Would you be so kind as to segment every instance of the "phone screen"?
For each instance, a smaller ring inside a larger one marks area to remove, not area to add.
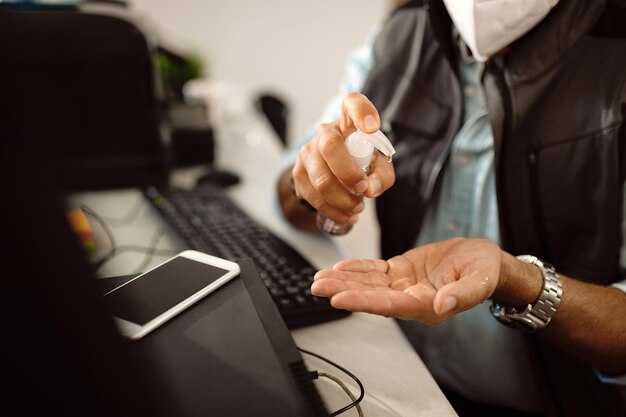
[[[228,272],[227,270],[179,256],[169,261],[107,294],[104,299],[110,313],[117,317],[139,325],[143,325],[178,304],[221,277]]]

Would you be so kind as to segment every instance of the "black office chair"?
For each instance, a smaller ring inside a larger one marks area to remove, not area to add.
[[[289,108],[285,100],[275,94],[269,93],[261,93],[256,100],[256,106],[266,117],[273,128],[283,147],[286,147],[288,143],[288,130]]]
[[[45,138],[50,150],[62,162],[58,168],[67,187],[77,190],[166,183],[170,155],[163,127],[163,102],[153,62],[155,47],[132,20],[119,17],[120,13],[108,15],[83,11],[79,8],[20,7],[0,4],[0,49],[3,63],[0,67],[0,106],[8,108],[2,114],[11,116],[11,122],[20,127],[24,135]],[[124,11],[123,7],[112,6],[116,12]],[[0,136],[4,132],[0,122]]]

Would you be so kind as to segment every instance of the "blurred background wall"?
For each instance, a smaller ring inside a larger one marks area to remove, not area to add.
[[[394,0],[208,0],[129,0],[130,7],[135,11],[148,17],[158,30],[159,36],[175,45],[180,45],[200,54],[205,62],[207,76],[219,80],[236,82],[253,91],[268,91],[283,97],[290,106],[290,123],[288,135],[292,140],[303,134],[318,118],[325,103],[336,91],[343,72],[346,55],[365,40],[370,29],[375,23],[385,18],[398,1]]]

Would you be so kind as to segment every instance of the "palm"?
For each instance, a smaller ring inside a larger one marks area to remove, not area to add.
[[[333,270],[323,270],[318,273],[312,288],[314,293],[321,296],[331,297],[333,306],[339,308],[407,319],[415,319],[429,323],[438,323],[448,318],[454,313],[468,309],[482,302],[492,294],[498,279],[501,256],[499,248],[491,242],[475,239],[453,239],[416,248],[387,261],[350,259],[337,264]]]

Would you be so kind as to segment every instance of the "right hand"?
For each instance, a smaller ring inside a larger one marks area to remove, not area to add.
[[[375,107],[363,94],[351,93],[344,98],[341,117],[334,122],[320,125],[316,131],[314,138],[302,147],[292,171],[295,189],[298,197],[305,199],[319,212],[339,224],[355,224],[358,220],[358,214],[364,210],[363,195],[370,198],[377,197],[394,184],[395,176],[393,165],[377,151],[372,162],[369,177],[364,173],[353,160],[344,144],[345,138],[358,129],[366,133],[375,133],[380,127],[380,117]]]

